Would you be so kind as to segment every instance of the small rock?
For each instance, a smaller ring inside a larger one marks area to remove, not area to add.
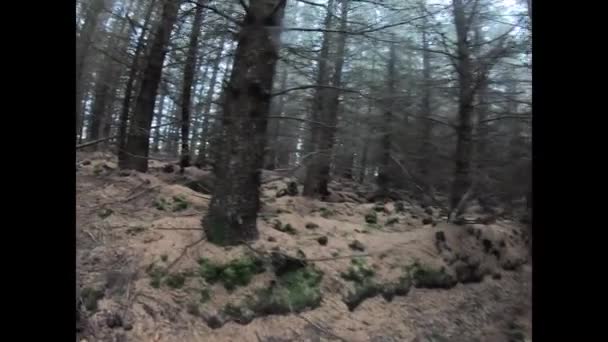
[[[435,235],[436,240],[440,242],[445,242],[446,240],[445,233],[442,231],[437,231]]]
[[[365,250],[365,246],[358,240],[355,240],[348,245],[351,249],[360,251],[364,251]]]
[[[131,175],[131,170],[120,170],[119,172],[119,176],[123,177],[127,177]]]
[[[306,223],[305,228],[308,229],[315,229],[319,227],[320,226],[314,223],[310,222],[308,223]]]
[[[123,327],[124,330],[129,331],[133,329],[133,325],[130,323],[126,323]]]
[[[397,223],[399,223],[399,221],[398,217],[390,217],[392,218],[388,218],[385,224],[387,226],[391,226]]]
[[[482,242],[484,250],[484,253],[488,254],[492,248],[493,246],[493,244],[491,240],[487,239],[483,239]]]
[[[394,204],[395,210],[395,211],[399,212],[403,212],[405,209],[404,203],[400,201]]]
[[[106,323],[108,327],[114,329],[112,328],[120,327],[124,324],[120,315],[116,313],[111,313],[106,319]]]
[[[267,239],[267,241],[272,242],[276,242],[276,238],[275,238],[271,236],[270,235]]]
[[[292,181],[288,183],[288,186],[286,191],[287,195],[292,196],[297,196],[298,194],[298,187],[296,182],[294,181]]]
[[[327,236],[322,236],[317,239],[317,240],[319,244],[324,246],[327,245],[328,241],[328,240]]]
[[[225,322],[225,318],[218,314],[208,313],[203,313],[202,315],[204,320],[211,329],[217,329],[223,326]]]
[[[287,189],[279,189],[281,190],[277,191],[276,196],[278,198],[282,197],[286,195],[287,195]]]
[[[380,203],[376,203],[376,205],[374,207],[374,211],[378,212],[382,212],[386,210],[384,204]]]
[[[433,223],[433,219],[430,217],[426,217],[422,220],[422,224],[424,225],[428,225]]]
[[[91,163],[91,161],[89,160],[85,160],[82,162],[82,166],[83,165],[87,166],[85,165],[90,165]]]

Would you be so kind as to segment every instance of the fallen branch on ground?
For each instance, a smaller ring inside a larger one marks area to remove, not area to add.
[[[205,240],[205,236],[186,246],[180,255],[169,265],[168,266],[166,270],[169,271],[178,261],[182,259],[190,248],[196,245]]]

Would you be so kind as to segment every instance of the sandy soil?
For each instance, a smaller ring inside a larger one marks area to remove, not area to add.
[[[431,266],[448,266],[450,258],[461,255],[479,259],[488,274],[481,283],[460,284],[448,290],[412,288],[408,295],[388,302],[380,296],[366,300],[351,313],[341,299],[352,286],[339,276],[350,266],[350,258],[342,258],[314,263],[324,274],[322,285],[323,300],[320,307],[300,314],[276,315],[257,318],[247,325],[230,322],[218,329],[211,329],[201,316],[215,313],[227,303],[237,301],[256,289],[266,287],[273,278],[270,272],[255,276],[250,285],[230,293],[218,284],[210,287],[211,299],[203,304],[199,303],[201,278],[189,277],[182,289],[153,288],[145,269],[152,263],[163,266],[171,265],[172,272],[196,269],[199,257],[225,262],[249,252],[245,246],[221,248],[201,240],[200,221],[210,197],[175,183],[181,176],[176,173],[163,173],[162,168],[166,163],[154,161],[149,174],[120,174],[111,155],[80,154],[77,175],[77,269],[80,286],[105,289],[96,312],[88,312],[85,333],[80,338],[87,341],[374,341],[523,341],[508,335],[515,329],[522,332],[526,341],[531,341],[531,266],[525,262],[527,250],[521,239],[521,227],[510,221],[499,221],[492,225],[452,226],[443,223],[423,225],[424,211],[412,204],[402,213],[396,213],[391,202],[386,206],[386,212],[379,212],[377,230],[365,224],[364,216],[373,209],[374,204],[342,203],[325,203],[296,196],[275,197],[276,192],[285,182],[279,181],[265,184],[262,197],[264,204],[259,221],[260,239],[251,246],[265,252],[277,247],[284,253],[295,256],[299,249],[310,259],[365,254],[379,281],[395,280],[399,275],[400,269],[416,260]],[[177,195],[189,204],[183,211],[159,210],[155,203],[162,198],[170,203]],[[272,229],[274,220],[293,226],[298,234],[292,235]],[[501,247],[500,257],[489,254],[483,249],[485,239]],[[436,234],[443,231],[451,251],[438,251]],[[122,319],[122,327],[109,328],[107,318],[118,314]],[[348,245],[356,239],[365,246],[365,252],[352,251]],[[505,262],[525,263],[514,270],[505,270]],[[201,314],[192,314],[186,307],[197,303]],[[316,241],[319,236],[326,236],[329,242],[324,247]],[[200,170],[188,169],[187,176],[200,177]],[[386,220],[397,217],[399,222],[390,226],[385,225]],[[315,223],[319,228],[307,230],[306,223]]]

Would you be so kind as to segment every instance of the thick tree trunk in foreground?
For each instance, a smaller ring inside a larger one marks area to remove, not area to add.
[[[126,154],[124,162],[124,168],[145,172],[148,170],[148,161],[150,129],[152,120],[155,101],[161,77],[164,59],[166,54],[166,49],[173,26],[177,19],[177,14],[179,7],[180,0],[166,0],[163,7],[161,21],[154,36],[148,59],[148,64],[143,71],[141,87],[134,107],[132,124],[130,125],[126,148]]]
[[[195,12],[187,55],[184,73],[181,106],[181,143],[180,172],[183,172],[184,168],[190,166],[189,135],[190,123],[191,101],[192,88],[196,64],[199,38],[202,24],[204,7],[202,5],[206,0],[199,0]]]
[[[215,163],[216,183],[208,212],[202,222],[208,241],[218,244],[237,244],[241,241],[257,239],[259,235],[256,223],[258,211],[260,207],[259,192],[261,170],[263,166],[267,124],[273,79],[278,58],[278,44],[285,3],[285,0],[257,0],[251,1],[240,32],[230,81],[224,95],[222,124],[222,152]]]

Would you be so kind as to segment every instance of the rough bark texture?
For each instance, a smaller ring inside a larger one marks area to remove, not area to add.
[[[160,150],[161,128],[161,124],[164,113],[165,100],[167,97],[165,91],[161,91],[160,99],[159,104],[156,108],[157,112],[156,113],[156,118],[155,120],[156,124],[154,130],[153,142],[152,147],[152,151],[157,154]]]
[[[154,35],[148,59],[148,64],[143,71],[140,91],[136,99],[133,115],[133,122],[129,127],[129,131],[126,149],[126,154],[123,165],[124,169],[134,169],[141,172],[146,172],[148,169],[148,160],[150,128],[153,116],[154,105],[160,81],[166,50],[172,28],[177,19],[177,14],[179,7],[180,0],[166,0],[163,6],[161,21]]]
[[[129,73],[123,96],[121,111],[119,117],[119,127],[117,152],[119,168],[123,169],[127,167],[127,133],[129,122],[129,116],[131,105],[131,100],[133,91],[140,66],[140,58],[145,46],[145,37],[155,4],[155,0],[152,0],[147,10],[140,35],[137,39],[137,43],[133,59],[129,69]]]
[[[328,137],[333,135],[330,127],[324,127],[331,124],[328,120],[332,117],[326,112],[328,111],[330,94],[333,90],[326,88],[317,88],[315,95],[312,118],[313,121],[321,121],[324,125],[313,124],[311,133],[310,148],[315,154],[311,161],[307,171],[304,186],[303,195],[311,197],[318,195],[325,196],[329,195],[327,187],[329,180],[329,162],[331,155],[331,150],[327,149],[328,141]],[[331,44],[331,36],[328,32],[324,32],[322,45],[318,61],[317,80],[317,85],[326,86],[330,85],[329,70],[329,48]],[[333,11],[334,1],[330,0],[327,6],[327,15],[325,19],[325,29],[331,29],[334,15]]]
[[[420,156],[418,168],[421,175],[422,185],[429,191],[432,187],[432,171],[430,166],[433,158],[432,135],[433,124],[428,118],[432,117],[431,101],[432,91],[431,84],[432,80],[431,75],[431,53],[429,50],[429,42],[427,30],[427,20],[425,16],[422,32],[423,58],[423,81],[424,87],[421,102],[421,116],[427,119],[422,119]]]
[[[76,112],[76,121],[77,133],[81,132],[82,130],[84,120],[83,115],[83,108],[82,104],[86,93],[86,65],[88,57],[89,57],[94,35],[98,26],[99,20],[103,10],[106,4],[106,0],[93,0],[91,4],[86,10],[87,12],[83,26],[79,33],[76,50],[76,102],[75,106]]]
[[[223,37],[220,43],[220,47],[214,61],[212,68],[212,72],[206,96],[203,103],[202,113],[203,117],[202,126],[202,132],[200,136],[200,143],[196,163],[197,167],[204,167],[207,163],[207,147],[210,122],[209,118],[214,95],[215,95],[215,89],[217,85],[217,77],[219,70],[219,66],[224,49],[225,37]]]
[[[181,143],[180,172],[183,172],[185,167],[190,166],[189,135],[190,123],[191,101],[192,88],[196,64],[199,38],[202,24],[204,8],[202,5],[207,1],[204,0],[198,0],[195,12],[189,44],[184,72],[181,106]]]
[[[279,166],[279,155],[285,150],[283,146],[279,144],[279,135],[281,131],[282,121],[281,119],[273,119],[270,123],[271,133],[269,137],[268,148],[266,155],[265,169],[273,170]],[[275,103],[276,104],[272,110],[276,116],[283,116],[286,95],[282,96],[279,96]],[[288,73],[286,68],[283,68],[281,73],[280,82],[280,89],[286,89],[287,79]],[[283,156],[282,161],[285,159]]]
[[[391,158],[392,130],[394,129],[393,110],[394,97],[396,94],[395,88],[396,80],[396,71],[395,67],[396,59],[395,43],[391,43],[390,48],[390,54],[387,66],[387,97],[384,101],[384,113],[383,124],[384,124],[381,141],[382,152],[380,159],[380,168],[377,179],[378,191],[380,196],[387,196],[389,192],[389,187],[391,184],[391,174],[390,167],[392,163]]]
[[[256,223],[258,211],[260,207],[259,192],[261,170],[263,166],[267,124],[273,79],[278,58],[278,45],[285,0],[258,0],[251,1],[238,36],[238,42],[230,81],[224,95],[222,126],[222,152],[215,163],[216,183],[208,211],[202,222],[208,241],[219,244],[237,244],[242,240],[258,239],[259,234]]]
[[[450,206],[452,210],[456,208],[466,192],[472,186],[471,177],[471,160],[473,149],[472,135],[473,131],[472,117],[473,111],[474,85],[472,65],[467,35],[468,35],[467,19],[465,14],[465,10],[461,0],[453,0],[453,10],[457,36],[457,68],[459,88],[458,121],[454,176],[450,201]]]

